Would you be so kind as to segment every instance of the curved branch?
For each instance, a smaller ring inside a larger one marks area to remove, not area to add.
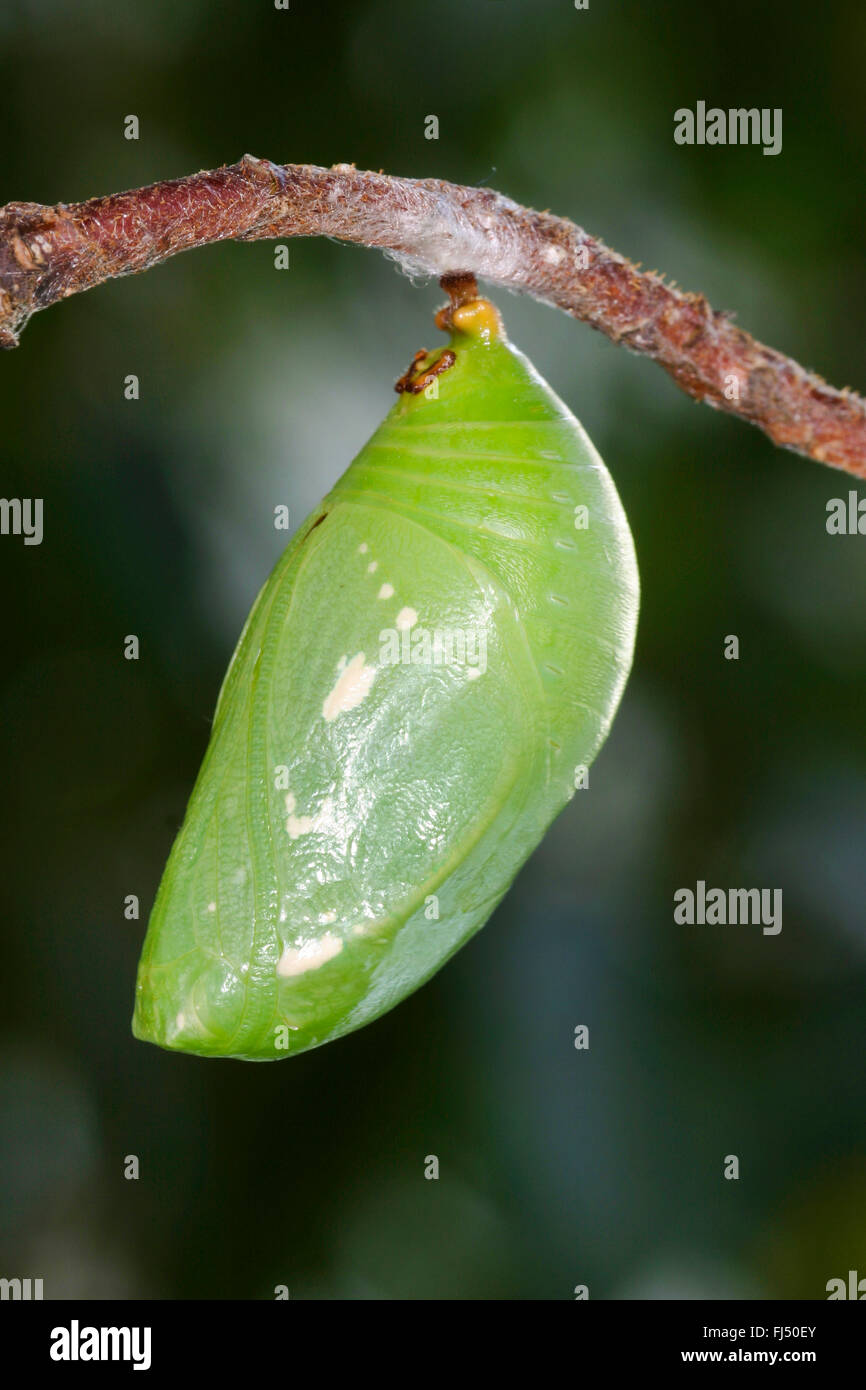
[[[699,296],[680,291],[655,274],[644,272],[566,219],[524,208],[490,189],[457,186],[436,180],[411,180],[356,170],[353,166],[278,165],[247,155],[238,164],[68,206],[12,202],[0,210],[0,345],[13,348],[31,313],[113,277],[146,270],[179,251],[223,240],[323,235],[386,250],[410,273],[442,275],[464,272],[554,305],[605,333],[610,339],[656,360],[688,395],[757,424],[774,442],[860,477],[866,476],[866,401],[849,390],[837,390],[780,353],[757,342]]]

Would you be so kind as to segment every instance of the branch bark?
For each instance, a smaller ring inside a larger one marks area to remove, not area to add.
[[[558,307],[624,345],[657,361],[689,396],[754,423],[776,443],[859,477],[866,477],[866,401],[852,391],[836,389],[786,356],[754,340],[699,295],[682,292],[655,274],[643,272],[571,221],[520,206],[492,190],[359,171],[352,166],[279,165],[247,155],[236,164],[124,193],[56,207],[16,202],[0,208],[0,347],[14,347],[31,313],[111,278],[146,270],[178,252],[218,241],[321,235],[385,250],[413,274],[469,274]]]

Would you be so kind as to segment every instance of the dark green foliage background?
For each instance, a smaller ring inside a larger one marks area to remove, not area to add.
[[[582,419],[615,477],[633,526],[645,592],[634,674],[611,738],[590,776],[483,933],[419,994],[362,1034],[278,1066],[219,1063],[168,1055],[134,1042],[129,1031],[135,965],[147,911],[204,748],[220,679],[246,611],[281,547],[272,507],[287,502],[298,525],[391,405],[393,381],[419,346],[433,346],[436,284],[413,286],[380,255],[323,241],[291,242],[291,270],[276,272],[270,243],[213,247],[39,314],[0,367],[1,495],[45,498],[44,544],[0,538],[4,604],[0,706],[4,864],[0,885],[4,972],[0,1088],[0,1274],[44,1277],[46,1297],[268,1297],[283,1282],[297,1298],[567,1298],[584,1282],[594,1297],[823,1297],[827,1279],[866,1268],[866,738],[866,538],[827,537],[825,503],[854,484],[685,399],[660,370],[545,307],[499,295],[512,336]],[[255,155],[492,184],[520,201],[571,216],[621,251],[731,310],[753,332],[840,384],[866,389],[863,160],[865,11],[857,3],[603,3],[578,14],[567,0],[438,0],[436,6],[227,3],[10,2],[0,9],[0,200],[70,201]],[[784,152],[674,146],[673,111],[697,102],[784,108]],[[784,931],[673,925],[673,892],[702,878],[712,885],[782,887]],[[140,635],[140,662],[121,659],[125,634]],[[142,921],[123,920],[127,893],[141,895]],[[723,1181],[724,1155],[740,1156],[740,1181]],[[727,633],[741,637],[739,663],[722,659]],[[141,377],[141,401],[123,400],[126,374]],[[590,1025],[590,1052],[572,1048],[576,1024]],[[126,1154],[140,1156],[141,1180],[123,1180]],[[126,113],[141,119],[139,142],[123,140]],[[427,1154],[441,1162],[438,1184],[421,1176]],[[429,113],[440,117],[439,141],[423,138]]]

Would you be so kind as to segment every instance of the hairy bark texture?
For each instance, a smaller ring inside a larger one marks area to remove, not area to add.
[[[352,166],[279,165],[247,155],[237,164],[128,192],[55,207],[19,202],[0,208],[0,347],[13,347],[32,312],[114,277],[146,270],[175,253],[217,241],[321,235],[385,250],[410,273],[443,276],[466,273],[559,307],[620,343],[657,361],[688,395],[757,424],[774,442],[857,476],[866,476],[866,401],[849,390],[837,390],[784,355],[754,340],[698,294],[688,294],[641,270],[570,221],[523,207],[490,189],[459,186],[436,180],[412,180],[357,170]]]

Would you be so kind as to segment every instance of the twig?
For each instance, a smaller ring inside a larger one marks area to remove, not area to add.
[[[0,346],[13,347],[32,312],[114,277],[142,271],[181,251],[223,240],[323,235],[385,250],[413,274],[469,274],[557,306],[605,333],[611,339],[656,360],[690,396],[757,424],[774,442],[859,477],[866,477],[866,401],[851,391],[834,389],[792,360],[752,339],[699,295],[681,292],[655,274],[643,272],[570,221],[522,207],[490,189],[457,186],[436,180],[411,180],[356,170],[353,166],[278,165],[246,155],[238,164],[72,205],[9,204],[0,210]]]

